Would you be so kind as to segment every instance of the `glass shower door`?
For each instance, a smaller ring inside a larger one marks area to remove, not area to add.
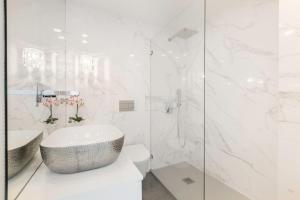
[[[151,47],[152,51],[151,60],[151,95],[150,99],[151,109],[151,152],[153,156],[151,163],[152,174],[166,187],[177,200],[196,200],[203,199],[204,177],[204,0],[193,0],[177,15],[151,40]]]

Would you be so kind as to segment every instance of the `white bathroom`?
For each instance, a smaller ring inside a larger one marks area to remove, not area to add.
[[[1,28],[3,41],[1,56],[4,71],[1,89],[1,120],[3,124],[3,135],[1,130],[1,168],[0,200],[143,200],[300,200],[300,160],[295,155],[299,154],[300,108],[299,98],[300,80],[299,72],[300,36],[300,4],[295,0],[171,0],[3,0]]]

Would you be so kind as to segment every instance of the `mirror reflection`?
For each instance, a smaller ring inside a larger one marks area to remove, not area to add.
[[[62,38],[65,27],[65,1],[57,0],[50,1],[42,0],[7,0],[8,48],[8,110],[8,184],[8,194],[9,200],[17,198],[20,193],[42,162],[40,151],[40,143],[46,136],[58,128],[64,126],[66,120],[63,112],[65,104],[59,106],[53,105],[50,110],[49,99],[55,97],[39,97],[38,88],[57,90],[65,90],[65,42]],[[51,111],[61,118],[55,122],[51,116]]]

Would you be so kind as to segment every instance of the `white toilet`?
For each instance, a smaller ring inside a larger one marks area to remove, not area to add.
[[[146,149],[144,145],[140,144],[135,144],[137,145],[130,145],[124,146],[124,151],[127,155],[133,162],[135,165],[139,170],[143,176],[145,179],[145,177],[148,171],[149,173],[150,167],[150,154],[148,150]]]

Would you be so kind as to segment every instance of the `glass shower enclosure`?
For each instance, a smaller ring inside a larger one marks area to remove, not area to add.
[[[275,200],[277,196],[277,121],[278,117],[277,84],[277,31],[278,25],[276,9],[276,1],[193,0],[158,33],[152,38],[151,43],[152,54],[151,59],[151,149],[152,155],[151,166],[152,172],[159,181],[179,200]]]
[[[158,33],[152,38],[151,43],[152,54],[151,57],[151,126],[151,149],[152,155],[151,166],[152,172],[155,176],[173,195],[176,199],[185,200],[196,200],[203,199],[204,190],[204,27],[204,0],[193,0]]]

